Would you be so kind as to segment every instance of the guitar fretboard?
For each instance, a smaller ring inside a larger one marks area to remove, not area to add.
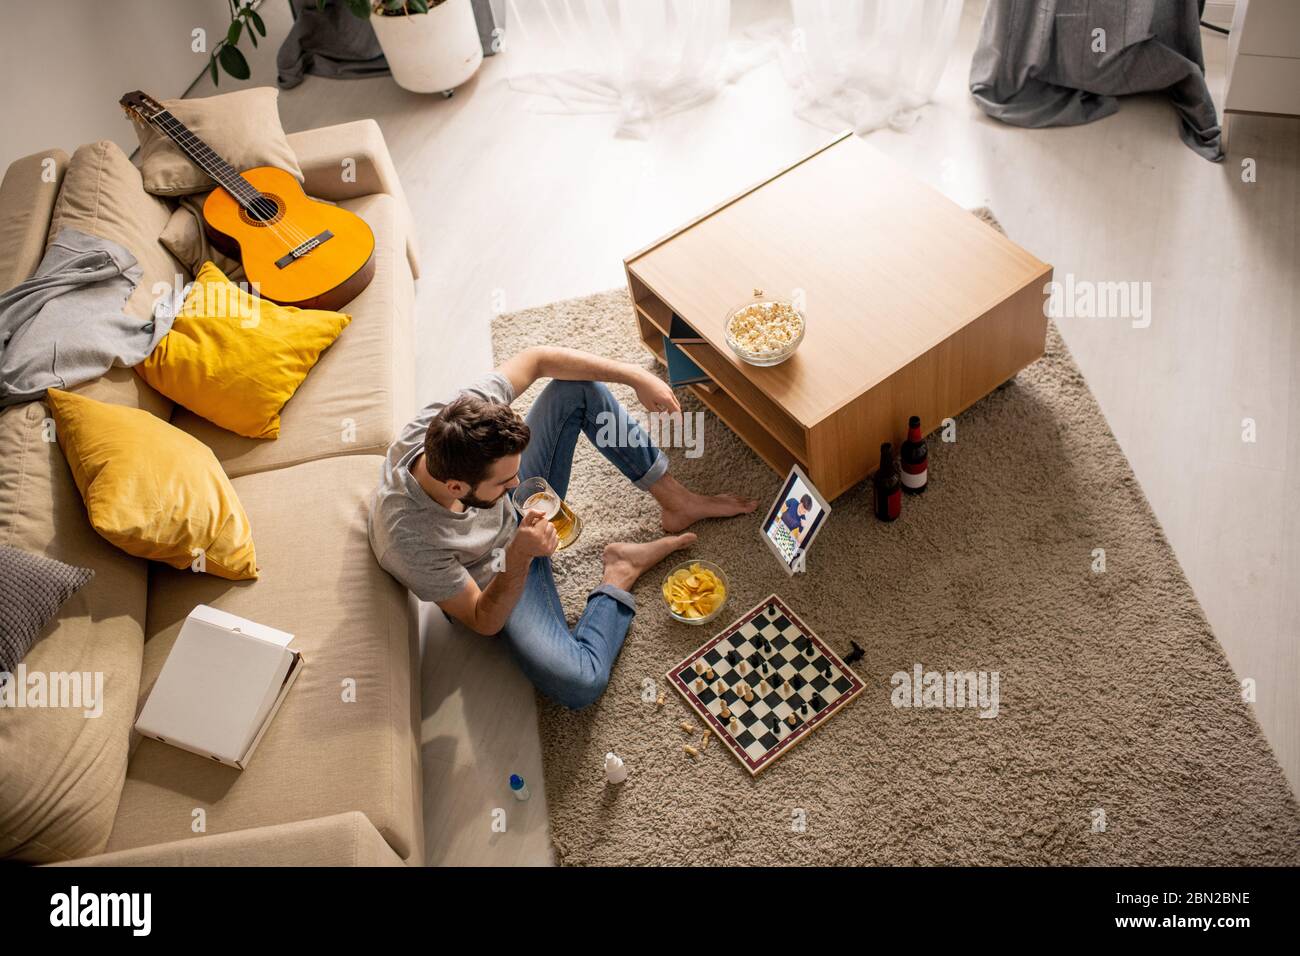
[[[165,134],[198,166],[241,205],[248,209],[260,197],[260,193],[232,166],[216,153],[167,110],[162,110],[149,121]]]

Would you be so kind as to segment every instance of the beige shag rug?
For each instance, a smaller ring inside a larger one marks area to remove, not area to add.
[[[605,696],[576,714],[539,698],[546,792],[557,858],[570,865],[1300,864],[1300,809],[1188,584],[1079,370],[1053,327],[1044,358],[960,416],[951,444],[930,435],[931,483],[926,495],[905,500],[901,519],[889,526],[873,519],[867,482],[841,496],[808,557],[808,575],[788,579],[758,537],[759,516],[705,523],[692,553],[720,564],[730,575],[731,598],[717,626],[691,627],[670,620],[658,592],[667,563],[643,578],[636,591],[639,610]],[[693,715],[662,678],[669,667],[774,590],[842,656],[853,638],[867,653],[853,668],[868,686],[855,701],[755,779],[716,741],[695,761],[684,754],[680,722]],[[582,440],[568,498],[587,524],[578,543],[555,559],[556,580],[572,622],[601,575],[601,547],[610,540],[657,537],[657,507]],[[503,316],[492,327],[497,360],[530,345],[565,345],[656,368],[638,341],[626,292],[618,290]],[[779,490],[780,479],[716,418],[708,414],[702,457],[670,451],[673,474],[698,491],[730,490],[759,498],[762,512]],[[997,717],[982,718],[977,709],[894,707],[892,674],[923,670],[999,673]],[[631,774],[621,787],[606,786],[602,758],[611,749],[624,758]],[[642,701],[646,677],[667,691],[663,709]],[[1105,572],[1096,571],[1095,548],[1105,550]],[[637,408],[629,389],[614,387],[620,399]]]

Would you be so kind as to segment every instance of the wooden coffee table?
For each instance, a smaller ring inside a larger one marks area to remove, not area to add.
[[[927,431],[961,412],[1043,354],[1046,334],[1045,301],[1051,268],[848,132],[624,260],[641,340],[663,362],[663,340],[675,311],[706,341],[681,347],[713,380],[690,390],[779,474],[797,461],[828,500],[839,495],[876,470],[881,442],[902,442],[909,415],[919,415]],[[729,311],[751,299],[756,288],[778,299],[802,297],[807,318],[806,336],[794,356],[776,367],[754,367],[739,360],[725,342],[724,323]]]

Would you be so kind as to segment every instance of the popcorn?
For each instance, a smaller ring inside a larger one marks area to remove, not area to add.
[[[803,332],[804,320],[800,313],[788,303],[772,301],[751,303],[735,313],[728,324],[727,333],[734,347],[743,352],[758,357],[764,357],[787,350]]]

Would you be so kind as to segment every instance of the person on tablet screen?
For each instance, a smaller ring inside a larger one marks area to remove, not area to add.
[[[795,540],[799,540],[804,530],[804,523],[813,505],[811,496],[805,493],[800,499],[790,498],[786,502],[781,516],[781,520]]]

